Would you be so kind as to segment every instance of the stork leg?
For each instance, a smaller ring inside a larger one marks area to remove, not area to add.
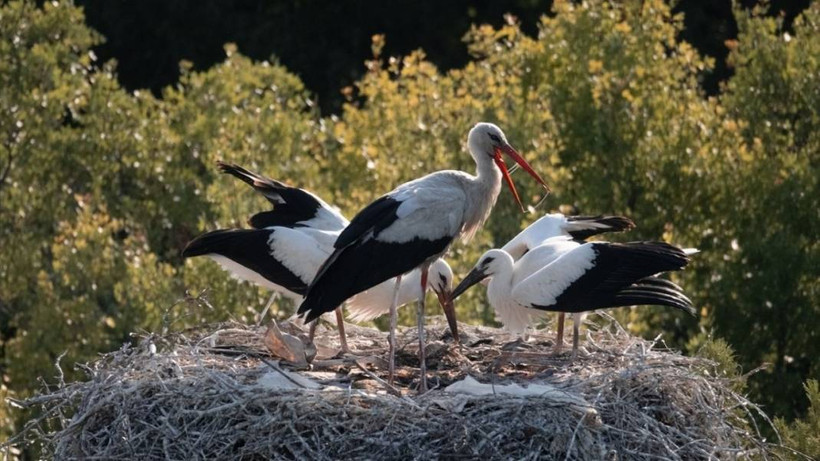
[[[554,354],[558,355],[562,352],[563,346],[563,340],[565,320],[565,313],[560,312],[558,316],[558,320],[556,342],[554,348]]]
[[[396,335],[397,321],[397,305],[399,292],[402,276],[400,275],[396,277],[396,279],[392,302],[390,308],[390,325],[388,341],[389,341],[389,361],[388,382],[391,386],[394,384],[395,370]]]
[[[314,341],[316,331],[319,321],[318,317],[317,319],[310,323],[309,332],[309,339],[312,344]]]
[[[575,361],[577,357],[577,353],[579,344],[579,334],[581,319],[581,314],[573,314],[573,346],[572,350],[571,361]]]
[[[260,315],[257,325],[258,326],[262,325],[264,319],[270,308],[277,298],[278,294],[275,290],[270,297],[265,307]]]
[[[425,339],[424,335],[425,331],[425,303],[428,274],[429,265],[425,265],[421,270],[421,288],[418,304],[418,326],[419,348],[420,372],[420,379],[419,392],[423,393],[427,392],[426,360]]]
[[[344,319],[341,306],[336,308],[335,312],[340,341],[340,346],[342,353],[349,354],[353,354],[349,348],[346,340],[346,336],[344,324]]]

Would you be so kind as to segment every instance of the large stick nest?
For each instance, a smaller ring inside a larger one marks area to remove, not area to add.
[[[522,344],[497,329],[460,325],[465,345],[459,349],[446,336],[446,328],[439,322],[429,327],[428,363],[433,391],[417,396],[418,364],[413,329],[400,332],[396,387],[386,384],[386,335],[380,331],[348,325],[349,342],[359,357],[327,358],[326,346],[337,344],[334,330],[318,332],[319,354],[310,367],[295,367],[272,356],[265,342],[265,328],[227,323],[164,336],[147,335],[134,347],[124,347],[85,367],[89,380],[62,385],[18,404],[41,409],[42,415],[10,442],[20,445],[39,444],[46,455],[61,459],[218,459],[235,458],[338,459],[342,458],[415,459],[462,457],[493,459],[694,459],[769,456],[771,447],[762,441],[751,414],[760,410],[733,390],[733,381],[718,375],[716,363],[663,349],[662,344],[630,336],[615,324],[586,335],[585,351],[572,363],[568,354],[552,355],[553,332],[539,331]]]

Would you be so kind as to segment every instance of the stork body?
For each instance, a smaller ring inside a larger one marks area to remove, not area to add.
[[[289,186],[234,165],[219,163],[221,170],[237,177],[250,185],[274,205],[274,209],[254,214],[249,221],[254,229],[227,229],[208,232],[191,241],[183,252],[183,257],[208,256],[236,278],[257,284],[298,302],[302,299],[320,266],[332,252],[334,243],[348,222],[344,216],[317,196],[305,190]],[[373,318],[384,313],[391,303],[394,280],[388,280],[352,302],[352,316]],[[428,285],[439,297],[440,302],[446,303],[451,289],[452,271],[445,261],[439,260],[433,264],[434,280]],[[397,300],[399,307],[416,299],[417,294],[401,292]],[[339,323],[340,339],[343,349],[347,350],[342,323]],[[416,271],[408,276],[418,279],[421,272]],[[341,322],[341,312],[337,310],[337,320]]]
[[[492,277],[488,286],[488,299],[496,311],[505,311],[526,321],[529,311],[548,311],[578,313],[600,309],[637,305],[660,305],[672,307],[694,314],[694,308],[680,287],[669,281],[656,277],[658,273],[682,269],[690,261],[685,251],[662,242],[634,242],[621,244],[604,242],[578,243],[567,237],[555,237],[530,251],[516,263],[510,254],[500,249],[490,250],[483,255],[470,273],[454,290],[453,297],[458,296],[470,286],[487,277]],[[574,325],[573,358],[578,348],[578,322]]]
[[[389,313],[391,302],[396,285],[396,279],[392,278],[385,281],[348,299],[346,305],[350,319],[356,322],[370,321]],[[428,287],[436,293],[442,306],[446,302],[444,298],[449,298],[452,287],[453,274],[451,268],[444,259],[439,258],[432,263],[429,270]],[[420,269],[414,269],[402,278],[399,288],[397,306],[401,306],[415,300],[418,295],[416,288],[420,285],[421,273]]]
[[[500,191],[502,176],[514,190],[501,154],[507,154],[543,184],[540,178],[507,142],[503,133],[496,125],[481,123],[473,128],[468,136],[468,146],[477,166],[476,176],[459,171],[440,171],[404,184],[378,199],[359,212],[342,232],[334,245],[334,251],[323,265],[308,289],[307,295],[299,310],[308,321],[335,308],[343,301],[386,280],[398,277],[416,268],[421,268],[420,285],[426,286],[430,264],[445,253],[453,241],[460,236],[468,240],[488,217]],[[421,375],[420,391],[426,390],[426,377],[423,329],[424,289],[419,292],[419,347]],[[391,358],[395,351],[395,342],[391,339]],[[395,314],[395,306],[391,306],[391,325]]]
[[[630,230],[636,226],[630,219],[622,216],[566,216],[560,213],[554,213],[545,215],[531,224],[517,235],[501,248],[512,256],[516,262],[529,251],[541,245],[549,239],[560,236],[569,237],[577,241],[583,241],[593,236],[608,232],[620,232]],[[511,308],[497,311],[504,325],[514,333],[523,334],[527,327],[533,323],[536,319],[545,316],[543,312],[535,313],[529,310]],[[559,312],[558,318],[557,336],[555,346],[555,352],[560,353],[563,347],[563,340],[565,313]],[[582,323],[585,313],[576,313],[572,316],[574,325]]]

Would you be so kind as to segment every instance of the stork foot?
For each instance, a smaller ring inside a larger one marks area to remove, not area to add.
[[[419,388],[418,389],[418,393],[421,394],[427,393],[429,389],[428,386],[426,376],[425,374],[422,374],[420,378]]]
[[[532,350],[534,347],[528,343],[525,339],[519,338],[515,340],[507,343],[502,346],[500,350],[507,351],[513,351]]]
[[[571,355],[570,359],[570,363],[574,363],[579,357],[584,358],[589,357],[590,353],[582,346],[575,349],[573,349]]]
[[[359,355],[355,353],[346,345],[343,346],[339,348],[339,355],[343,356],[347,356],[358,357]]]

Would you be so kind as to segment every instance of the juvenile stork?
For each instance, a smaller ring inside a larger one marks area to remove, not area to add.
[[[546,184],[521,156],[511,147],[501,129],[491,123],[478,123],[468,134],[468,148],[476,163],[476,177],[465,172],[449,170],[436,172],[401,185],[361,210],[342,232],[334,244],[334,251],[324,263],[308,288],[307,294],[298,311],[308,321],[334,309],[350,297],[391,278],[396,278],[394,301],[401,283],[401,276],[416,268],[421,269],[418,309],[419,351],[421,378],[419,391],[426,391],[426,362],[424,344],[424,288],[427,284],[428,268],[433,261],[443,255],[457,237],[470,238],[487,219],[500,191],[502,176],[507,183],[520,207],[521,202],[501,154],[510,157],[546,188]],[[390,381],[394,374],[395,334],[395,302],[391,306],[390,359]]]
[[[626,217],[620,216],[566,216],[560,213],[552,213],[543,216],[531,224],[517,235],[501,248],[505,251],[517,262],[529,251],[541,245],[550,238],[562,236],[570,237],[574,240],[581,242],[596,235],[609,232],[621,232],[633,229],[635,225],[633,221]],[[515,333],[523,333],[532,320],[533,311],[503,310],[498,312],[502,322],[507,328]],[[563,347],[565,312],[559,312],[558,317],[555,353],[560,353]],[[574,313],[573,318],[573,324],[579,324],[583,321],[584,313]]]
[[[487,288],[488,300],[497,312],[513,311],[524,312],[548,311],[578,313],[601,309],[637,305],[657,305],[673,307],[695,315],[695,309],[680,287],[670,281],[659,278],[655,275],[663,272],[683,269],[690,262],[686,251],[662,242],[638,242],[622,243],[596,242],[579,243],[567,237],[555,237],[526,253],[516,264],[510,254],[501,249],[490,250],[483,255],[472,270],[452,292],[455,298],[471,286],[488,277],[492,277]],[[577,355],[579,326],[577,321],[574,326],[572,359]]]
[[[183,257],[208,256],[238,279],[252,282],[299,302],[322,262],[332,253],[333,243],[348,222],[346,218],[320,198],[306,190],[288,186],[233,164],[218,162],[219,169],[247,183],[274,205],[274,209],[255,214],[248,220],[253,229],[225,229],[208,232],[192,240],[183,251]],[[394,281],[390,280],[351,299],[349,308],[354,318],[369,320],[385,313],[392,300]],[[454,339],[458,339],[453,305],[449,301],[453,275],[451,268],[444,260],[436,260],[431,267],[433,276],[427,284],[437,295],[450,325]],[[341,310],[337,308],[336,313],[342,349],[348,353]],[[399,307],[416,299],[415,293],[400,292],[398,302]],[[420,271],[413,271],[408,277],[420,278]]]

